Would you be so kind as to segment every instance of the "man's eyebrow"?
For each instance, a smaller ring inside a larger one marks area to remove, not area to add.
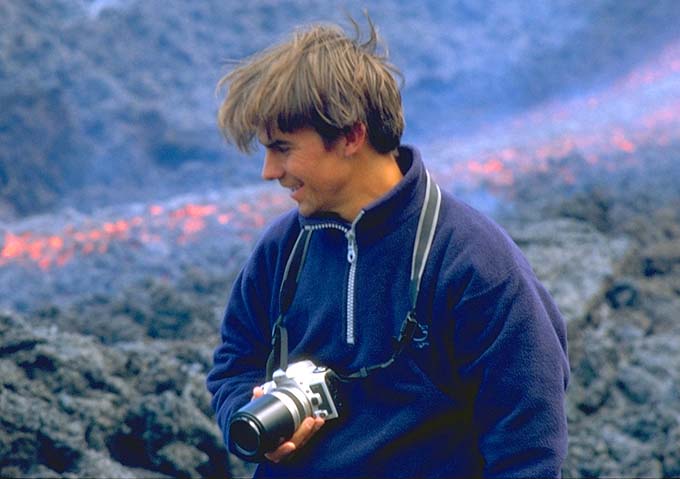
[[[263,143],[263,145],[267,148],[274,148],[282,146],[290,146],[291,144],[289,141],[280,139],[275,139],[268,143]]]

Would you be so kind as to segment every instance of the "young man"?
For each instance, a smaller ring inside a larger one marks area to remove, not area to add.
[[[262,176],[287,188],[299,207],[275,220],[265,231],[235,283],[221,328],[222,344],[217,348],[207,381],[219,425],[230,446],[229,421],[239,409],[261,394],[276,321],[281,312],[280,290],[289,257],[301,232],[310,232],[292,300],[284,318],[290,362],[307,359],[345,375],[385,362],[395,353],[394,340],[412,307],[413,289],[411,279],[413,248],[430,181],[417,149],[399,144],[404,124],[399,90],[394,78],[396,71],[376,50],[377,36],[371,23],[369,40],[362,44],[334,26],[317,26],[296,32],[290,40],[246,60],[221,81],[229,90],[219,112],[219,124],[227,139],[247,152],[256,137],[266,148]],[[292,436],[276,447],[257,468],[256,476],[327,477],[557,477],[566,452],[567,436],[564,402],[569,373],[564,321],[554,303],[515,244],[495,223],[465,204],[443,192],[415,308],[419,328],[391,365],[340,385],[343,407],[338,419],[306,418]]]

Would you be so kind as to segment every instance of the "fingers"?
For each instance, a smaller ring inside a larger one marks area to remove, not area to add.
[[[260,386],[257,386],[253,388],[253,392],[252,394],[251,401],[260,397],[264,395],[264,391],[263,390]]]
[[[275,450],[264,455],[269,460],[274,463],[278,463],[286,457],[293,453],[296,449],[295,443],[288,441],[283,443]]]
[[[307,417],[303,422],[290,439],[282,444],[275,450],[269,453],[265,454],[266,458],[275,463],[279,462],[306,444],[317,431],[323,426],[324,422],[322,418]]]
[[[275,463],[279,462],[306,444],[313,435],[323,426],[324,422],[323,418],[313,417],[307,417],[289,440],[284,442],[275,450],[265,454],[266,458]],[[264,390],[258,386],[253,389],[251,401],[264,395]]]
[[[321,418],[308,417],[310,418],[306,418],[298,429],[293,435],[290,440],[292,442],[296,445],[296,448],[302,447],[320,428],[324,424],[324,420]]]

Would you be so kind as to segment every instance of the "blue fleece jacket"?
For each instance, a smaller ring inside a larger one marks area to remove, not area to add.
[[[368,378],[343,386],[344,406],[340,418],[331,420],[291,459],[281,464],[261,463],[255,476],[336,477],[557,477],[566,452],[567,432],[564,402],[569,373],[564,319],[516,245],[501,228],[479,212],[444,192],[436,233],[421,285],[416,317],[428,326],[427,340],[407,349],[394,365]],[[250,400],[252,388],[265,381],[265,363],[270,350],[272,325],[278,316],[278,294],[286,261],[301,227],[315,227],[287,321],[291,362],[306,358],[345,374],[387,360],[393,351],[393,341],[410,306],[408,293],[413,243],[425,190],[425,168],[415,148],[401,147],[398,160],[405,177],[390,193],[367,207],[354,225],[332,217],[306,218],[291,210],[268,227],[235,283],[221,328],[222,344],[215,350],[214,365],[206,380],[218,421],[227,445],[229,416]],[[355,252],[353,262],[348,261],[348,248]]]

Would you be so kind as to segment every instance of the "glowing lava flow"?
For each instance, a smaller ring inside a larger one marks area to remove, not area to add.
[[[181,246],[194,240],[209,227],[216,230],[228,228],[249,242],[252,238],[247,231],[261,229],[267,218],[290,205],[284,196],[266,192],[251,198],[252,203],[242,201],[234,208],[221,206],[213,202],[191,203],[170,207],[152,204],[139,214],[123,219],[84,224],[78,226],[70,225],[53,234],[36,233],[31,231],[16,233],[9,231],[5,232],[0,255],[0,267],[11,263],[34,264],[44,270],[65,265],[79,255],[101,254],[106,253],[114,242],[140,245],[173,241]]]
[[[653,60],[643,65],[608,88],[579,97],[545,104],[502,124],[488,127],[473,136],[439,143],[428,148],[427,157],[436,159],[437,179],[442,183],[470,189],[484,187],[506,191],[511,190],[517,179],[526,173],[552,171],[568,184],[578,182],[578,174],[562,162],[558,167],[554,160],[579,154],[590,165],[598,165],[608,170],[635,165],[640,161],[636,154],[641,146],[665,146],[680,139],[680,42],[667,47]],[[609,158],[613,160],[608,164],[602,164]]]
[[[519,177],[530,172],[549,172],[567,183],[578,182],[578,175],[567,162],[554,162],[572,155],[580,155],[587,165],[612,169],[634,165],[639,161],[636,155],[642,146],[663,146],[680,139],[680,42],[667,48],[654,60],[644,65],[607,89],[569,100],[550,103],[515,118],[505,124],[488,128],[473,136],[428,147],[425,157],[438,182],[446,187],[474,189],[480,187],[510,191]],[[272,217],[291,205],[283,193],[256,190],[232,207],[221,206],[222,200],[189,202],[176,206],[151,205],[138,213],[106,221],[81,222],[50,233],[36,232],[28,227],[19,227],[18,231],[5,231],[0,253],[0,267],[11,264],[36,265],[44,270],[65,265],[78,256],[107,252],[112,244],[119,243],[136,246],[170,243],[186,245],[204,234],[227,234],[239,236],[246,241]]]

